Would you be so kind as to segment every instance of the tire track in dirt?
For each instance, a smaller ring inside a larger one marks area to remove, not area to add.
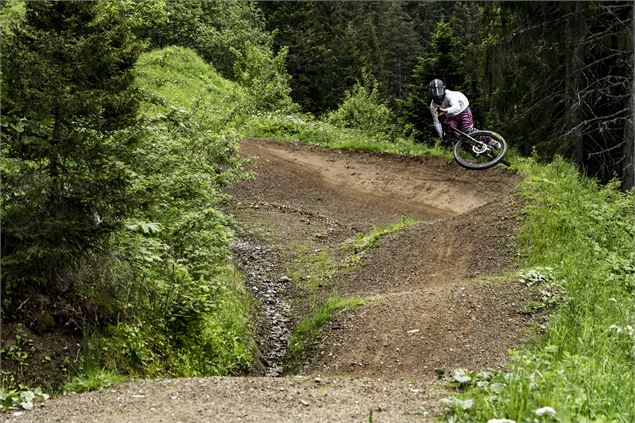
[[[508,349],[518,346],[525,339],[529,321],[519,312],[525,293],[511,275],[500,280],[487,276],[513,270],[513,263],[505,256],[513,251],[512,231],[515,225],[514,219],[502,220],[493,213],[500,208],[487,205],[467,217],[460,215],[447,220],[422,224],[388,236],[357,270],[347,278],[344,292],[370,298],[363,308],[338,316],[325,327],[315,345],[315,358],[303,370],[308,374],[350,374],[392,379],[413,378],[432,380],[441,372],[448,373],[457,368],[476,370],[505,367]],[[497,224],[499,233],[493,234],[488,230]],[[508,212],[513,205],[502,203]]]

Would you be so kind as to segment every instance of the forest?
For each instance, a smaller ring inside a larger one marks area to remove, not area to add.
[[[16,366],[2,374],[2,406],[14,405],[26,383],[37,383],[51,390],[82,390],[93,376],[115,380],[122,376],[166,377],[246,374],[255,359],[249,300],[231,258],[231,244],[237,223],[222,209],[228,199],[225,188],[250,176],[239,156],[240,138],[267,137],[392,152],[439,152],[439,142],[430,117],[428,84],[435,77],[468,96],[477,127],[504,133],[516,162],[572,167],[555,178],[580,181],[608,205],[589,208],[589,226],[615,224],[589,246],[609,264],[598,265],[598,278],[616,283],[609,296],[629,309],[619,316],[619,327],[632,327],[633,256],[632,193],[635,178],[633,1],[492,2],[454,1],[143,1],[121,0],[105,2],[4,0],[0,2],[1,105],[0,116],[1,228],[1,311],[3,328],[25,327],[36,334],[57,333],[77,339],[79,361],[41,377],[24,363],[28,340],[20,335],[14,345],[0,347],[3,362]],[[628,421],[628,411],[615,409],[603,420],[597,404],[583,403],[570,414],[593,421]],[[628,370],[633,348],[620,344],[625,354],[603,368],[607,379]],[[626,402],[635,397],[616,388],[603,398],[621,394]],[[498,415],[496,408],[486,401],[484,416]]]
[[[390,109],[392,125],[419,142],[431,142],[426,106],[428,81],[438,77],[445,81],[447,86],[466,93],[481,125],[498,129],[514,141],[514,145],[522,155],[536,154],[546,161],[559,154],[570,159],[585,173],[606,182],[614,177],[622,180],[625,188],[631,187],[633,178],[632,165],[632,71],[633,67],[632,8],[628,2],[493,2],[489,4],[474,2],[261,2],[244,12],[242,26],[232,26],[232,41],[238,45],[240,38],[268,47],[276,54],[283,54],[292,98],[302,111],[322,116],[340,106],[346,92],[359,82],[377,91],[378,100]],[[207,35],[199,37],[186,26],[194,24],[202,31],[210,18],[204,7],[192,14],[191,7],[175,6],[170,25],[159,30],[162,35],[153,39],[157,45],[177,44],[193,48],[228,78],[232,79],[232,53]],[[187,13],[188,22],[180,22],[179,13]]]

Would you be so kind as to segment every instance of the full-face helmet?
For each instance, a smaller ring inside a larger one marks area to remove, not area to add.
[[[431,95],[433,99],[437,104],[441,104],[445,95],[445,86],[442,80],[438,79],[435,79],[430,82],[429,86],[429,90]]]

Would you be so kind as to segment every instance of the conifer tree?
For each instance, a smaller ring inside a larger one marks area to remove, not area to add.
[[[110,233],[121,225],[123,219],[135,203],[130,193],[131,167],[129,161],[137,137],[131,128],[135,123],[139,100],[133,85],[133,68],[141,47],[127,26],[115,16],[104,15],[99,2],[27,2],[25,19],[3,34],[2,101],[2,263],[4,300],[43,296],[51,298],[74,288],[64,276],[84,253],[103,248]]]
[[[417,141],[421,142],[432,139],[437,135],[433,128],[429,108],[431,98],[428,91],[428,86],[431,80],[437,78],[442,79],[448,88],[455,90],[463,90],[464,83],[462,58],[464,54],[461,48],[459,39],[455,36],[449,23],[441,21],[432,36],[431,46],[428,54],[420,57],[414,69],[408,96],[402,103],[401,116],[403,123],[413,135]]]

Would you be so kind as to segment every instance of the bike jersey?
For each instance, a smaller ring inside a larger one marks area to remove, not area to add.
[[[443,130],[438,118],[437,108],[447,108],[447,116],[452,117],[456,116],[463,112],[469,105],[469,102],[466,96],[462,93],[458,91],[453,91],[446,89],[445,92],[445,97],[440,105],[436,103],[432,100],[430,104],[430,109],[432,116],[434,125],[441,139],[443,135]]]

